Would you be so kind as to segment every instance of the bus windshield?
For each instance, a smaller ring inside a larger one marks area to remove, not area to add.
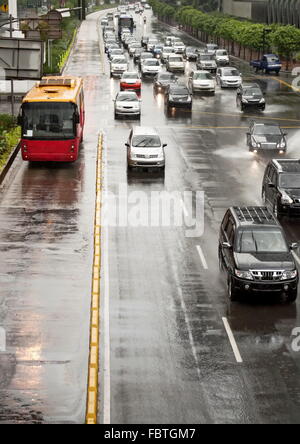
[[[23,104],[23,137],[38,140],[51,140],[72,139],[76,137],[74,118],[75,106],[73,103],[61,102],[52,103],[42,102],[32,102]]]

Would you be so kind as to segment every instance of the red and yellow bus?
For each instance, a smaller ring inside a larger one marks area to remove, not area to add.
[[[18,121],[22,128],[21,144],[22,158],[26,161],[43,161],[66,162],[73,162],[77,160],[79,151],[80,144],[83,138],[83,131],[85,118],[83,84],[83,80],[79,77],[69,76],[62,77],[58,76],[44,77],[27,93],[23,100],[19,116]]]

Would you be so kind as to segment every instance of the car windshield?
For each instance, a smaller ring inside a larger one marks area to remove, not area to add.
[[[173,74],[169,73],[164,73],[159,76],[159,80],[175,80],[175,76]]]
[[[173,52],[173,48],[165,47],[163,48],[163,52],[168,53],[172,53]]]
[[[113,63],[115,64],[122,63],[120,64],[124,63],[127,63],[126,59],[122,57],[123,58],[114,57],[112,60]]]
[[[270,63],[278,63],[279,61],[279,59],[278,58],[273,56],[274,57],[267,57],[267,62]]]
[[[174,44],[174,46],[184,46],[183,42],[179,41],[176,41]]]
[[[161,142],[159,136],[155,135],[141,135],[137,136],[134,136],[132,141],[132,145],[135,147],[159,147],[161,146]]]
[[[206,73],[204,72],[202,73],[195,73],[194,76],[194,80],[212,80],[213,78],[211,74],[210,73]]]
[[[217,45],[213,44],[207,44],[207,49],[211,50],[215,50],[217,47]]]
[[[124,73],[122,77],[124,79],[137,79],[139,78],[137,73]]]
[[[159,66],[159,61],[158,61],[155,59],[150,59],[145,61],[145,65],[150,66]]]
[[[132,94],[126,93],[128,94],[121,94],[117,95],[117,101],[122,102],[124,101],[129,102],[137,101],[137,97],[136,94]]]
[[[254,127],[253,134],[260,135],[282,135],[282,133],[279,127],[275,125],[257,125]]]
[[[237,248],[238,253],[287,253],[289,250],[286,242],[280,229],[254,229],[252,230],[247,230],[243,231],[239,234]]]
[[[38,140],[50,140],[71,139],[75,137],[75,127],[74,118],[75,106],[71,103],[54,102],[50,103],[44,102],[33,102],[23,104],[23,137]]]
[[[182,62],[182,58],[180,57],[170,57],[170,62]]]
[[[281,188],[288,189],[300,189],[300,174],[293,173],[295,174],[280,174],[279,179],[279,185]]]
[[[217,50],[216,53],[216,55],[223,56],[227,56],[228,55],[226,50]]]
[[[258,88],[247,88],[244,90],[244,94],[248,96],[254,96],[258,95],[261,96],[262,94],[261,90]]]
[[[214,56],[207,54],[203,54],[201,55],[200,56],[200,60],[204,60],[205,61],[209,60],[210,62],[210,60],[214,60]]]
[[[189,93],[188,89],[185,87],[174,87],[176,88],[171,88],[170,93],[174,95],[188,95]]]
[[[196,51],[196,49],[191,47],[187,47],[186,50],[186,52],[195,53]]]
[[[114,48],[111,50],[111,55],[121,55],[123,54],[123,50],[122,49]]]
[[[234,68],[230,68],[228,69],[224,69],[223,71],[223,75],[226,76],[239,76],[239,72],[235,69]]]

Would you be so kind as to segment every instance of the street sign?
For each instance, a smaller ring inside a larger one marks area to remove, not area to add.
[[[0,40],[0,67],[5,71],[5,80],[38,80],[42,77],[43,61],[43,49],[44,45],[42,41],[13,38],[6,38],[2,37]]]

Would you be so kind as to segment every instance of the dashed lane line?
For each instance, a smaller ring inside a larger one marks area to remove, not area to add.
[[[100,283],[101,261],[101,205],[102,183],[102,160],[103,136],[100,134],[98,142],[97,164],[96,173],[96,197],[95,208],[94,231],[94,254],[92,280],[92,294],[91,309],[90,332],[90,351],[88,367],[88,382],[87,399],[86,424],[97,424],[98,406],[99,354],[99,339],[100,327],[99,323],[100,315]]]
[[[243,363],[243,359],[242,358],[235,339],[232,331],[227,318],[223,316],[222,320],[227,334],[237,363]]]

